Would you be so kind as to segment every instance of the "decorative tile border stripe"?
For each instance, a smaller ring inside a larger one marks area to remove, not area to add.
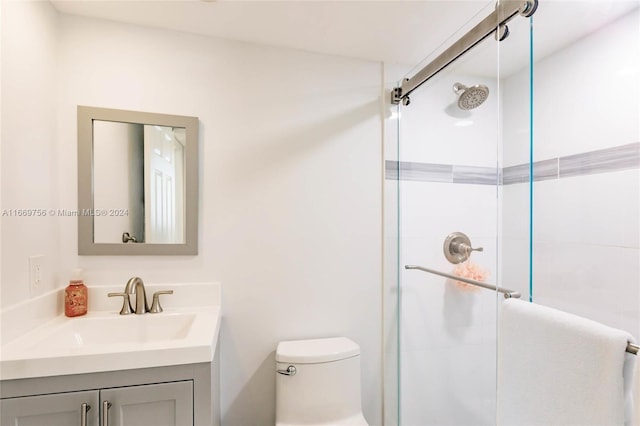
[[[529,182],[529,164],[523,164],[506,167],[500,170],[496,168],[411,162],[399,162],[387,160],[385,163],[386,179],[397,180],[494,185],[498,183],[506,185]],[[630,144],[535,162],[533,166],[534,181],[539,181],[640,168],[640,142]]]
[[[464,183],[494,185],[498,182],[496,168],[436,164],[428,163],[406,162],[398,162],[386,160],[385,164],[386,174],[386,179],[394,180],[415,181],[449,183]]]
[[[592,174],[639,168],[640,164],[640,142],[625,145],[563,157],[559,158],[559,177],[567,177]]]
[[[496,185],[500,182],[497,168],[469,166],[453,165],[453,183],[481,184],[488,185]]]
[[[427,182],[438,182],[453,183],[453,166],[451,165],[411,162],[396,162],[387,160],[385,163],[386,173],[386,178],[396,180],[422,181]]]
[[[534,162],[533,168],[534,174],[534,180],[538,181],[558,178],[558,158]],[[503,177],[502,184],[507,185],[511,184],[529,182],[529,164],[519,164],[521,165],[511,166],[503,168]]]
[[[529,180],[529,164],[521,164],[519,165],[506,167],[502,169],[502,184],[505,185],[528,182]],[[535,162],[534,167],[535,169]]]

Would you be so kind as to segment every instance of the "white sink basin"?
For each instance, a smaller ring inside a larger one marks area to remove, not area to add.
[[[161,314],[128,315],[124,316],[115,314],[104,317],[81,317],[65,323],[40,340],[35,342],[32,347],[33,350],[46,350],[54,348],[75,348],[109,346],[116,344],[125,344],[134,343],[141,344],[184,339],[188,336],[195,319],[195,313],[159,313]]]
[[[86,316],[70,318],[60,315],[30,330],[26,330],[0,347],[0,380],[133,369],[208,362],[212,361],[215,354],[221,319],[220,304],[220,288],[218,283],[155,285],[148,286],[148,292],[170,288],[174,290],[173,298],[168,297],[163,301],[164,313],[118,315],[122,303],[106,296],[108,292],[118,291],[119,287],[89,287],[89,312]]]

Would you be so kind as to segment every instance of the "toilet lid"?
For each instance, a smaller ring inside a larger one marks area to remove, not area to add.
[[[343,337],[306,340],[286,341],[280,342],[277,347],[276,354],[276,362],[301,363],[316,363],[334,361],[349,358],[360,354],[360,349],[358,345],[350,339]]]

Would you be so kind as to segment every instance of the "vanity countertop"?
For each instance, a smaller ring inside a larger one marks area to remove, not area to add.
[[[123,291],[121,287],[89,287],[89,313],[83,316],[70,318],[60,315],[51,318],[24,332],[4,341],[0,349],[0,380],[6,380],[59,375],[75,374],[211,362],[215,354],[221,320],[220,287],[219,283],[197,283],[193,284],[163,284],[146,286],[148,299],[155,291],[172,289],[175,294],[163,296],[162,303],[165,312],[154,314],[148,313],[140,315],[119,315],[123,298],[109,298],[106,293]],[[3,321],[11,320],[3,314]],[[22,309],[30,308],[25,305]]]

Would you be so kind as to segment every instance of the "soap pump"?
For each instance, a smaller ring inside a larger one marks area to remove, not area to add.
[[[82,279],[82,269],[75,269],[72,274],[72,278],[65,290],[65,316],[70,317],[81,316],[87,314],[88,300],[87,288]]]

